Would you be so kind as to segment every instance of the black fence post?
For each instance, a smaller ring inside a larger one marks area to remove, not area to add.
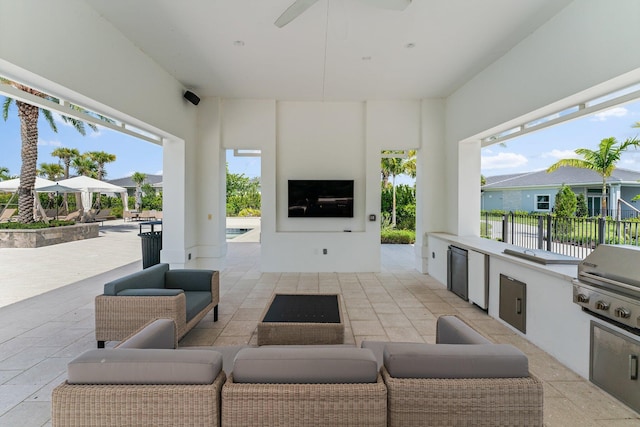
[[[547,233],[546,237],[547,241],[547,251],[551,251],[552,249],[552,216],[549,214],[546,215],[547,229]]]
[[[537,248],[539,249],[543,249],[544,247],[544,219],[542,215],[539,215],[537,219],[538,219],[537,236]]]
[[[503,216],[502,225],[502,234],[503,242],[505,243],[509,243],[508,232],[508,214],[504,214]]]

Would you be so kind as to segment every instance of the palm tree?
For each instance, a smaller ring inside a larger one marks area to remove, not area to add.
[[[69,174],[71,162],[76,157],[80,156],[80,151],[74,148],[69,148],[61,147],[54,150],[51,154],[52,156],[57,157],[61,159],[64,165],[64,178],[67,179],[71,176]],[[69,211],[68,202],[68,197],[67,193],[63,193],[64,207],[67,212]]]
[[[113,154],[107,153],[103,151],[99,151],[95,152],[90,152],[86,153],[91,160],[97,165],[97,179],[102,180],[107,174],[104,168],[106,163],[114,162],[116,160],[116,156]]]
[[[579,148],[575,150],[575,153],[583,157],[579,159],[572,158],[568,159],[562,159],[550,166],[547,170],[548,173],[552,172],[563,166],[567,166],[592,170],[601,175],[602,179],[602,214],[606,216],[607,208],[606,191],[607,193],[606,179],[609,178],[616,167],[616,164],[620,159],[622,153],[631,147],[637,148],[640,144],[640,140],[634,138],[628,139],[620,143],[613,137],[602,139],[597,150],[592,150],[585,148]]]
[[[60,158],[63,162],[64,166],[64,175],[65,179],[69,179],[69,174],[71,162],[74,158],[80,156],[80,154],[78,150],[74,148],[69,148],[61,147],[54,150],[51,154],[52,156]]]
[[[135,210],[139,212],[141,210],[142,200],[142,186],[146,179],[146,174],[138,172],[136,172],[131,176],[132,182],[136,183],[135,198]]]
[[[20,173],[20,186],[18,190],[19,198],[19,212],[18,221],[25,223],[34,222],[33,208],[34,204],[34,190],[37,166],[38,119],[41,111],[47,122],[55,133],[57,129],[52,113],[48,110],[43,109],[25,102],[6,97],[3,103],[3,119],[7,120],[11,104],[15,102],[17,108],[21,126],[21,138],[22,144],[21,151],[22,161]],[[0,78],[0,83],[10,85],[18,89],[33,95],[56,102],[59,100],[40,91],[10,80]],[[66,123],[70,123],[81,135],[86,136],[85,122],[62,115],[62,120]],[[93,130],[97,132],[97,127],[89,122],[87,125]],[[70,106],[78,111],[83,111],[80,107]]]
[[[97,166],[97,171],[96,175],[97,179],[102,180],[107,174],[104,167],[106,163],[114,162],[116,160],[116,156],[113,154],[107,153],[103,151],[95,151],[86,153],[89,157]],[[98,208],[101,208],[101,195],[99,192],[97,195],[97,200],[96,200]]]
[[[2,181],[12,179],[11,175],[8,173],[10,172],[8,168],[6,167],[0,167],[0,181]]]
[[[56,163],[41,163],[40,167],[37,171],[38,176],[44,177],[50,180],[55,181],[59,180],[60,178],[64,176],[64,170],[62,166]],[[53,193],[48,193],[49,204],[50,208],[55,197]],[[56,202],[57,205],[57,199]]]
[[[62,166],[56,163],[41,163],[40,167],[37,171],[38,176],[44,177],[52,181],[56,181],[60,179],[60,178],[64,176],[64,170]]]
[[[71,163],[71,166],[75,169],[77,174],[80,175],[87,176],[92,178],[96,178],[97,174],[98,166],[87,154],[83,154],[74,158]]]
[[[386,157],[381,159],[381,165],[383,184],[384,186],[388,185],[388,180],[390,176],[392,179],[392,226],[395,228],[397,222],[396,219],[396,193],[395,178],[396,176],[407,172],[406,160],[398,157]],[[394,151],[383,151],[383,154],[394,154]]]

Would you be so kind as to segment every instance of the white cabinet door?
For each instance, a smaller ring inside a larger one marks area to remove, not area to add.
[[[482,253],[470,250],[468,252],[468,299],[483,309],[488,309],[488,256]]]

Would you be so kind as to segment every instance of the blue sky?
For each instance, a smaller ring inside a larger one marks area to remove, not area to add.
[[[578,148],[596,149],[603,138],[615,137],[619,142],[629,138],[640,136],[640,128],[632,128],[633,124],[640,121],[640,101],[623,105],[617,106],[594,115],[584,117],[506,141],[504,145],[494,144],[481,150],[482,163],[481,169],[483,176],[489,176],[534,171],[545,169],[560,159],[572,157],[576,157],[574,150]],[[640,171],[640,150],[629,149],[618,163],[616,167]]]
[[[73,128],[57,118],[56,123],[59,133],[54,133],[44,118],[40,114],[39,122],[38,167],[43,163],[58,163],[60,159],[51,156],[51,152],[57,148],[61,147],[78,149],[82,153],[92,151],[104,151],[116,155],[116,161],[105,165],[107,173],[106,179],[116,179],[131,175],[134,171],[149,174],[162,174],[162,147],[106,128],[100,128],[96,133],[87,128],[87,135],[83,137]],[[16,108],[13,104],[7,121],[0,119],[0,166],[8,167],[11,175],[19,175],[21,163],[20,151],[21,147],[20,126]]]
[[[576,148],[596,148],[601,139],[615,136],[619,141],[640,135],[640,129],[630,127],[640,120],[640,101],[608,109],[598,114],[581,118],[507,141],[504,146],[497,144],[482,149],[482,174],[488,176],[542,170],[560,159],[572,156]],[[103,127],[96,134],[90,131],[84,138],[72,128],[57,119],[58,133],[53,132],[41,116],[39,126],[38,166],[42,163],[57,163],[58,159],[51,156],[51,152],[58,147],[77,148],[80,152],[103,151],[116,155],[116,161],[106,165],[107,179],[114,179],[128,176],[135,172],[162,174],[162,147]],[[20,132],[16,109],[14,105],[6,122],[0,120],[0,166],[8,167],[11,175],[20,175]],[[244,174],[249,177],[260,176],[260,157],[234,157],[229,152],[227,158],[231,172]],[[631,150],[623,156],[617,167],[640,171],[640,150]],[[399,177],[396,183],[411,183],[409,177]]]

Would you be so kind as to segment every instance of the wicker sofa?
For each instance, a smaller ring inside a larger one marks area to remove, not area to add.
[[[388,423],[389,427],[446,426],[470,425],[477,426],[543,426],[543,387],[541,381],[528,372],[528,359],[520,350],[510,345],[493,344],[456,316],[440,316],[437,321],[436,344],[399,343],[364,341],[362,347],[371,349],[376,354],[388,395]]]
[[[371,350],[345,346],[267,346],[256,348],[246,348],[239,351],[235,358],[232,372],[222,389],[222,422],[225,427],[302,427],[341,426],[382,427],[387,425],[387,391],[379,373],[376,359]]]
[[[213,308],[214,322],[218,320],[219,286],[219,272],[211,270],[184,269],[170,270],[168,264],[161,263],[105,284],[103,294],[96,297],[95,304],[96,339],[99,348],[103,348],[105,341],[120,341],[127,337],[154,318],[171,318],[176,322],[178,339],[182,338],[191,329]]]
[[[118,426],[193,426],[220,427],[220,392],[226,376],[222,369],[223,355],[212,349],[177,349],[177,327],[172,319],[159,319],[151,322],[113,349],[93,349],[85,352],[68,364],[68,379],[52,391],[52,423],[53,427]]]
[[[437,322],[437,344],[404,343],[364,341],[361,348],[350,346],[233,346],[177,349],[178,327],[173,319],[154,320],[113,349],[88,350],[69,364],[68,380],[54,389],[52,400],[53,426],[161,425],[182,426],[363,426],[543,426],[543,384],[529,373],[527,357],[511,345],[493,344],[455,316],[441,316]]]

